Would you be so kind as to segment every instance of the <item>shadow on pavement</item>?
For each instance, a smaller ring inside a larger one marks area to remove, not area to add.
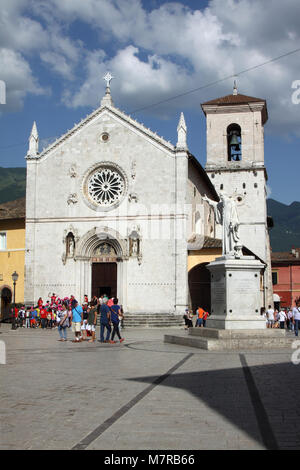
[[[187,373],[174,373],[167,376],[160,384],[166,387],[172,387],[185,390],[196,397],[210,408],[224,417],[236,427],[247,434],[268,449],[300,449],[300,384],[299,367],[291,363],[272,364],[249,367],[243,354],[240,354],[242,368],[236,368],[220,370],[212,370]],[[129,379],[132,380],[151,384],[156,381],[158,377],[150,376]],[[203,406],[197,411],[203,413]],[[170,391],[170,401],[173,395]]]

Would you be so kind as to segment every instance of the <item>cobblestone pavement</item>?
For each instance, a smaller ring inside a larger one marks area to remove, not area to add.
[[[125,343],[115,344],[58,342],[58,330],[49,331],[24,329],[13,331],[6,325],[1,327],[0,340],[5,342],[7,356],[6,365],[0,365],[0,449],[103,449],[108,450],[137,449],[271,449],[275,448],[300,449],[300,365],[294,365],[290,359],[294,350],[225,352],[207,352],[198,349],[163,343],[163,335],[171,330],[124,330]],[[69,338],[73,339],[69,330]]]

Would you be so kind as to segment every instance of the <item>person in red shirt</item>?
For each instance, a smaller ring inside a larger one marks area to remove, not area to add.
[[[203,318],[203,327],[204,327],[206,326],[206,322],[207,318],[211,315],[210,314],[209,312],[205,312]]]
[[[48,313],[46,309],[42,306],[42,308],[40,310],[40,316],[42,329],[45,329],[47,325],[47,315]]]
[[[43,306],[43,301],[41,297],[38,299],[38,307],[40,310]]]

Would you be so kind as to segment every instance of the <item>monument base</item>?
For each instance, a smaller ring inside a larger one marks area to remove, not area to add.
[[[239,258],[229,255],[218,258],[206,266],[211,274],[211,315],[207,321],[207,326],[211,328],[235,330],[242,329],[242,330],[263,329],[265,330],[266,326],[264,317],[260,315],[261,299],[261,275],[264,265],[252,256],[242,256]]]
[[[197,348],[211,351],[226,350],[244,350],[255,349],[259,350],[268,349],[277,349],[290,348],[295,339],[294,335],[289,336],[285,330],[277,329],[272,329],[244,330],[240,329],[232,330],[220,330],[208,328],[190,328],[187,336],[185,331],[183,334],[169,335],[164,335],[164,342]]]

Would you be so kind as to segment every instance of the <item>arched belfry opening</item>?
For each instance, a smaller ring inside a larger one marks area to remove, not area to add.
[[[238,124],[235,123],[231,124],[227,127],[227,145],[228,161],[241,161],[242,159],[242,147],[241,132],[241,128]]]

